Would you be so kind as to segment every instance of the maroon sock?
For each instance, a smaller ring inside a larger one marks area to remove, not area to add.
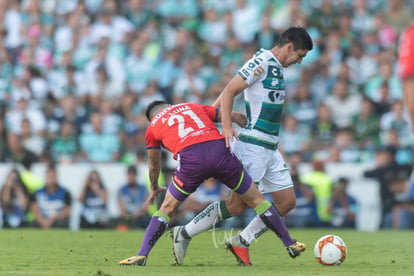
[[[282,241],[285,247],[287,247],[295,243],[295,241],[291,238],[287,228],[285,224],[282,220],[275,207],[272,205],[271,207],[262,214],[261,213],[260,217],[267,227],[277,234],[276,235],[282,240]]]
[[[142,242],[141,247],[137,255],[142,256],[148,256],[153,247],[165,231],[167,229],[168,223],[162,218],[157,216],[153,216],[151,219],[149,224],[147,228]]]

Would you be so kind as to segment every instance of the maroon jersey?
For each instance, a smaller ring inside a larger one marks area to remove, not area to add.
[[[151,121],[146,133],[146,144],[147,148],[159,148],[162,146],[172,152],[175,159],[178,152],[191,145],[213,140],[225,139],[220,133],[215,124],[218,113],[218,109],[212,106],[189,103],[184,103],[168,107],[156,115]]]

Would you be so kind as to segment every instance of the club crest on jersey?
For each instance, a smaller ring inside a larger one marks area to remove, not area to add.
[[[261,66],[260,66],[254,70],[254,76],[258,76],[262,74],[264,72],[264,68]]]

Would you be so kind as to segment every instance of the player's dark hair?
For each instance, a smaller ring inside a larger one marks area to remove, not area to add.
[[[279,39],[276,44],[276,45],[280,46],[284,46],[288,43],[292,43],[294,47],[294,50],[300,50],[304,49],[311,50],[313,49],[313,43],[311,38],[307,31],[302,27],[290,27],[283,32],[279,38]]]
[[[148,120],[149,121],[151,121],[151,117],[150,119],[152,109],[159,105],[162,105],[167,104],[165,101],[157,100],[152,102],[147,106],[146,111],[145,113]]]

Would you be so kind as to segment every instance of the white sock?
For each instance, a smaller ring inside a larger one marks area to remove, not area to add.
[[[209,229],[218,222],[222,220],[222,216],[220,208],[220,201],[216,201],[209,205],[195,217],[188,223],[186,224],[184,228],[189,236],[192,237],[204,231]]]
[[[267,231],[268,229],[262,220],[259,216],[255,216],[253,220],[245,227],[239,235],[250,245],[251,243]]]

